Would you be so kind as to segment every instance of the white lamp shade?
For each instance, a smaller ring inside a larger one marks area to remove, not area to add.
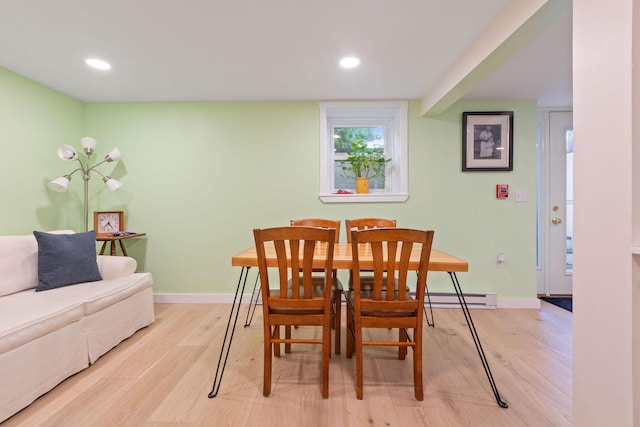
[[[58,148],[57,155],[63,160],[74,160],[78,159],[78,155],[74,147],[70,145],[63,145]]]
[[[90,153],[92,153],[94,150],[97,142],[95,138],[89,137],[84,137],[82,138],[81,139],[81,143],[83,148],[85,152]]]
[[[119,149],[117,147],[113,149],[105,158],[108,162],[113,161],[119,160],[123,157]]]
[[[123,184],[115,179],[108,177],[103,178],[106,185],[110,191],[114,191],[123,185]]]
[[[63,176],[55,179],[47,184],[50,189],[57,192],[65,192],[67,191],[70,180],[67,176]]]

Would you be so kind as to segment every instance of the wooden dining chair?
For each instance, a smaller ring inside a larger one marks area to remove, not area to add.
[[[352,246],[354,289],[346,292],[347,308],[347,358],[351,358],[355,350],[356,356],[356,392],[358,400],[363,398],[363,346],[398,346],[398,359],[405,359],[408,347],[412,348],[413,354],[414,395],[417,400],[423,401],[422,353],[423,309],[426,281],[434,232],[400,228],[388,229],[356,230],[352,235]],[[371,245],[367,250],[372,254],[373,284],[371,289],[362,289],[360,285],[360,260],[358,249],[364,243]],[[398,341],[364,341],[362,331],[366,328],[399,328]],[[412,251],[419,251],[419,262],[415,298],[407,291],[409,264]],[[387,291],[393,288],[394,276],[399,284],[393,292]]]
[[[337,270],[334,269],[331,276],[332,298],[332,320],[331,325],[334,330],[335,338],[334,350],[336,355],[341,353],[341,311],[343,288],[341,281],[337,278]],[[319,227],[333,229],[336,231],[335,236],[335,243],[339,242],[340,225],[341,221],[328,219],[314,218],[291,220],[289,225],[294,226]],[[315,269],[313,278],[314,286],[318,287],[324,285],[324,270],[320,269]],[[286,336],[290,338],[291,328],[287,327],[285,331]],[[290,345],[285,345],[285,352],[290,352]]]
[[[279,227],[266,229],[254,229],[263,307],[264,339],[264,374],[263,395],[269,396],[271,389],[272,355],[280,356],[280,343],[322,344],[322,396],[328,397],[329,360],[331,349],[331,306],[332,292],[331,283],[335,237],[336,230],[311,227]],[[321,339],[299,338],[280,338],[280,327],[293,325],[320,326],[322,330]],[[324,269],[324,282],[321,288],[314,287],[312,272],[320,267]],[[271,287],[268,269],[276,270],[277,282]],[[267,266],[267,253],[276,255],[276,265]]]
[[[356,219],[349,219],[345,220],[345,225],[347,236],[347,243],[351,243],[351,232],[355,230],[362,230],[380,228],[395,228],[397,221],[393,219],[377,218],[358,218]],[[370,287],[372,283],[372,276],[364,271],[360,272],[361,287],[364,288]],[[349,283],[349,289],[353,289],[353,276],[350,272]]]

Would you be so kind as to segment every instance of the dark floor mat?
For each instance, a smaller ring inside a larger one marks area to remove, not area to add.
[[[540,297],[541,300],[545,301],[564,309],[569,311],[572,312],[572,298],[558,297]]]

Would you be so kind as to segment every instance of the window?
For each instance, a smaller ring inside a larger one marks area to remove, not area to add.
[[[384,102],[320,102],[320,199],[324,202],[404,202],[408,198],[407,143],[407,126],[408,106],[407,102],[388,101]],[[392,161],[387,163],[384,176],[370,180],[370,194],[339,194],[339,189],[355,193],[355,178],[343,174],[341,162],[346,160],[351,141],[363,140],[368,147],[379,151]]]

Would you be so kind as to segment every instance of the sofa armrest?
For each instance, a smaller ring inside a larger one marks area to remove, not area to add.
[[[115,279],[135,273],[137,267],[137,263],[135,259],[127,256],[111,256],[97,255],[97,263],[102,279]]]

